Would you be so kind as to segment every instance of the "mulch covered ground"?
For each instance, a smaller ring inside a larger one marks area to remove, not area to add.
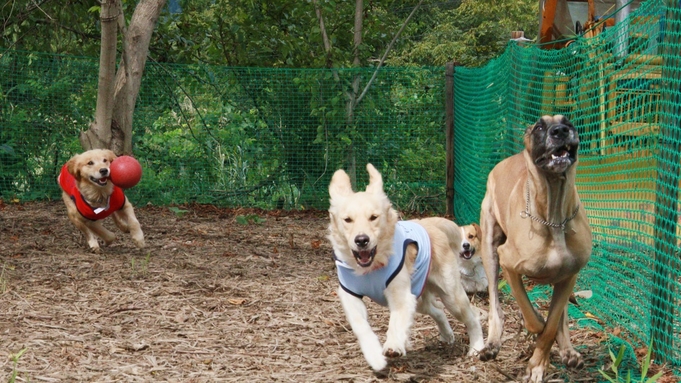
[[[195,206],[175,208],[144,206],[135,210],[145,233],[147,249],[136,250],[128,236],[120,234],[116,242],[98,255],[89,252],[80,233],[69,223],[63,204],[55,202],[17,204],[0,201],[0,377],[5,382],[16,372],[16,381],[47,382],[418,382],[504,382],[520,380],[534,341],[525,332],[511,297],[503,302],[507,317],[504,343],[498,360],[486,363],[465,356],[467,341],[463,326],[451,318],[459,342],[453,346],[440,345],[435,324],[429,317],[418,316],[412,332],[412,346],[407,356],[392,360],[387,374],[376,375],[370,370],[347,323],[335,293],[337,282],[326,233],[327,217],[325,212],[270,212]],[[572,340],[585,357],[586,370],[567,372],[555,355],[549,381],[602,382],[596,369],[607,354],[604,333],[577,327],[572,332]],[[382,340],[388,324],[388,310],[369,302],[371,321]],[[485,296],[472,296],[473,303],[485,311],[487,305]],[[12,356],[25,349],[15,366]]]

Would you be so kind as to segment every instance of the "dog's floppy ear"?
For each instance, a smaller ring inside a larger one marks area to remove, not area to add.
[[[114,161],[117,157],[117,156],[113,151],[109,150],[105,150],[105,155],[108,161],[110,162]]]
[[[80,170],[78,164],[78,155],[75,155],[66,163],[67,171],[78,180],[80,179]]]
[[[353,192],[349,176],[347,174],[343,169],[338,169],[334,174],[330,183],[329,188],[329,193],[332,200],[334,199],[347,197],[353,194]]]
[[[476,223],[472,223],[472,225],[474,228],[476,232],[476,237],[482,239],[482,234],[480,226]]]
[[[369,174],[369,183],[366,188],[366,192],[374,194],[384,194],[382,176],[371,163],[367,163],[366,167]]]

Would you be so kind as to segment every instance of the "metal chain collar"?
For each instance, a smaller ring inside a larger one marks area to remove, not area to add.
[[[520,213],[521,218],[529,218],[543,225],[555,228],[559,228],[565,232],[566,225],[569,221],[575,218],[579,210],[580,206],[579,203],[576,207],[572,215],[564,220],[560,223],[555,223],[549,222],[539,217],[535,216],[530,213],[530,191],[529,189],[530,183],[528,178],[526,186],[527,192],[526,205],[526,209]]]

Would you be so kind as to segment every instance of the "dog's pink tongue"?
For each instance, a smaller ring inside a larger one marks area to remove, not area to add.
[[[371,251],[369,250],[361,250],[363,251],[359,251],[359,256],[360,260],[362,263],[366,263],[370,261],[371,257]]]

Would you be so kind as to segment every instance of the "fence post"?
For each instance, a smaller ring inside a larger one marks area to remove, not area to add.
[[[681,154],[681,92],[678,87],[681,82],[681,55],[678,51],[678,47],[681,42],[681,11],[675,3],[679,0],[668,0],[665,17],[664,36],[661,48],[663,52],[662,83],[661,90],[664,102],[660,122],[660,129],[658,138],[656,192],[654,234],[655,253],[651,307],[651,338],[656,363],[661,364],[673,362],[673,353],[675,309],[674,274],[681,263],[676,241]]]
[[[445,102],[446,122],[445,120],[446,134],[446,215],[455,219],[454,214],[454,160],[454,73],[454,62],[447,62],[445,68],[445,78],[446,82],[445,87],[446,98]]]

